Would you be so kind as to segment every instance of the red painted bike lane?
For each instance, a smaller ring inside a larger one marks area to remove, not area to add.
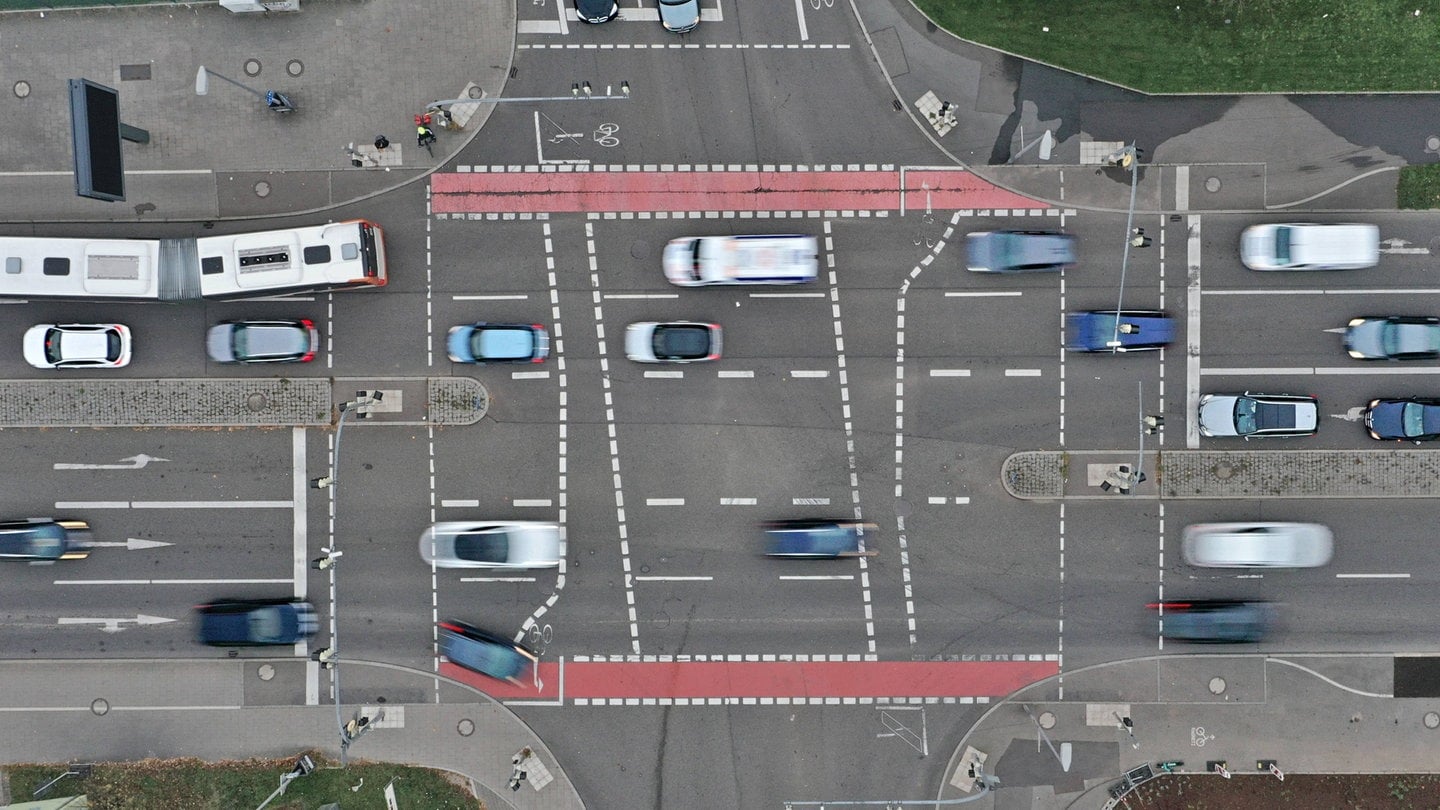
[[[499,681],[444,663],[440,674],[472,686],[500,700],[528,700],[599,703],[649,699],[694,702],[753,699],[794,703],[821,703],[854,700],[958,699],[999,697],[1058,673],[1056,661],[933,662],[853,661],[562,661],[538,665],[539,688],[530,680],[520,683]]]
[[[431,176],[433,213],[552,213],[687,211],[860,211],[1048,208],[1050,204],[999,188],[963,168],[841,171],[546,171],[442,173]]]

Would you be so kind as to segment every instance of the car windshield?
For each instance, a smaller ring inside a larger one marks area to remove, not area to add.
[[[532,357],[534,345],[532,333],[528,330],[509,328],[487,328],[477,330],[472,337],[472,351],[477,358],[490,359],[518,359]]]
[[[252,610],[248,616],[249,637],[254,640],[270,640],[278,638],[282,635],[283,619],[279,606],[271,606]]]
[[[503,532],[470,532],[455,536],[455,555],[462,559],[478,562],[501,563],[506,561],[508,550],[508,536]]]
[[[1392,356],[1407,354],[1422,354],[1440,351],[1440,327],[1424,324],[1393,324],[1387,324],[1382,334],[1382,343],[1385,353]]]
[[[1425,408],[1422,404],[1413,402],[1406,402],[1402,411],[1402,428],[1404,436],[1411,437],[1425,434]]]
[[[1257,405],[1256,401],[1248,397],[1238,397],[1235,404],[1234,419],[1237,434],[1242,435],[1253,433],[1257,429],[1256,420],[1256,411]]]
[[[709,351],[709,330],[701,326],[673,326],[663,325],[656,328],[653,338],[652,347],[657,358],[696,358],[706,356]]]
[[[1281,226],[1275,230],[1275,253],[1276,263],[1282,265],[1291,263],[1291,238],[1292,228]]]

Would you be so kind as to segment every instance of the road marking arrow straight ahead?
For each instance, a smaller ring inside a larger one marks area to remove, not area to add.
[[[155,625],[169,623],[176,621],[175,619],[153,616],[138,613],[135,618],[99,618],[77,617],[60,617],[57,622],[61,625],[100,624],[102,632],[113,633],[120,632],[127,628],[121,626],[122,623],[134,623],[138,625]]]
[[[142,550],[173,545],[172,543],[135,538],[129,538],[124,542],[114,541],[92,542],[88,544],[91,547],[112,547],[125,548],[128,550]]]
[[[141,469],[145,467],[151,462],[167,462],[167,459],[141,454],[121,459],[119,464],[107,464],[54,463],[53,470],[108,470],[112,469],[119,470]]]

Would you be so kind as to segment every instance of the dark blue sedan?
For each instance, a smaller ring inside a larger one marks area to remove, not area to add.
[[[1177,601],[1151,604],[1151,608],[1163,608],[1164,634],[1170,639],[1199,643],[1242,643],[1259,641],[1267,635],[1275,620],[1274,606],[1261,601],[1221,600],[1201,600]]]
[[[1406,399],[1377,399],[1370,402],[1364,418],[1370,437],[1379,440],[1412,441],[1416,443],[1440,439],[1440,400],[1432,399],[1410,398]]]
[[[47,518],[30,518],[0,522],[0,560],[15,560],[33,562],[51,562],[62,559],[83,559],[89,555],[89,527],[86,522],[74,520],[54,520]]]
[[[1069,313],[1066,317],[1066,348],[1072,351],[1120,353],[1137,351],[1156,350],[1170,343],[1174,336],[1174,321],[1163,311],[1133,310],[1095,310]]]
[[[441,654],[453,664],[494,678],[516,682],[539,659],[537,654],[521,645],[472,625],[458,620],[445,620],[438,623],[439,633],[438,643]]]
[[[824,520],[800,519],[775,521],[764,524],[768,542],[766,554],[770,556],[800,558],[831,558],[865,556],[873,556],[878,552],[865,548],[865,538],[874,539],[876,524],[850,520]]]
[[[307,602],[291,599],[267,599],[263,600],[228,600],[197,606],[200,617],[199,639],[202,643],[215,646],[259,646],[296,644],[315,634],[318,629],[318,621],[313,606]]]

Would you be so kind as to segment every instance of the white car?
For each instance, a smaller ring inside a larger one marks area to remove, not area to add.
[[[719,324],[678,321],[674,322],[638,322],[627,326],[625,344],[627,357],[632,361],[646,363],[684,363],[710,361],[720,359],[722,346],[722,329]]]
[[[1291,223],[1287,224],[1264,224],[1247,227],[1242,234],[1240,249],[1242,261],[1249,269],[1260,271],[1315,271],[1360,269],[1375,266],[1379,261],[1379,229],[1376,225],[1362,224]]]
[[[532,521],[457,521],[437,523],[428,528],[419,539],[419,551],[423,560],[440,568],[490,568],[513,569],[552,568],[558,567],[560,535],[558,524]]]
[[[1222,523],[1190,525],[1185,528],[1182,541],[1183,556],[1189,564],[1202,567],[1266,568],[1305,568],[1322,566],[1329,562],[1333,553],[1333,534],[1327,527],[1317,524],[1270,522]]]
[[[40,324],[27,329],[23,339],[23,352],[25,360],[35,368],[119,368],[127,365],[131,358],[131,333],[127,326],[116,324]]]
[[[1286,437],[1308,436],[1318,432],[1318,401],[1312,396],[1280,394],[1272,395],[1246,392],[1242,394],[1206,393],[1199,400],[1198,425],[1200,435],[1207,437]]]

